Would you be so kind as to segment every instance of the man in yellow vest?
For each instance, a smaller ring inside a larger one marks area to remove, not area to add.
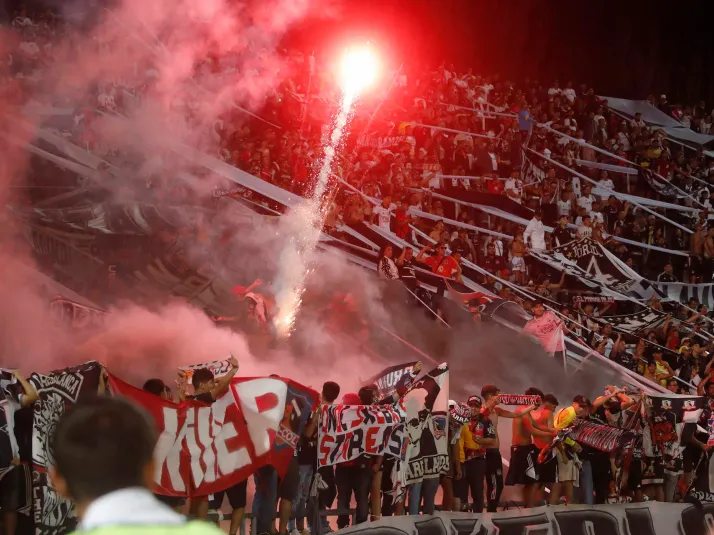
[[[149,415],[125,399],[113,397],[97,397],[80,402],[68,411],[59,421],[52,439],[55,463],[50,473],[54,486],[60,494],[74,501],[80,522],[76,534],[111,535],[162,535],[166,534],[199,535],[218,535],[224,533],[216,527],[201,521],[190,521],[156,499],[150,490],[154,479],[153,453],[157,438],[153,421]]]

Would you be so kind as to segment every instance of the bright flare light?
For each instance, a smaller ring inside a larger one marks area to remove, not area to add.
[[[277,335],[281,337],[289,336],[293,328],[296,316],[302,301],[307,276],[311,270],[312,257],[319,239],[325,216],[323,201],[335,157],[341,147],[343,135],[346,131],[355,103],[361,92],[375,82],[378,75],[379,63],[373,51],[368,46],[350,49],[343,58],[340,67],[340,84],[343,92],[339,108],[333,119],[331,132],[324,148],[324,155],[315,180],[315,187],[312,197],[306,200],[292,211],[284,220],[291,238],[281,253],[280,265],[277,281],[276,299],[278,311],[274,323]]]
[[[379,69],[379,62],[376,55],[372,49],[367,46],[351,48],[343,57],[340,64],[340,84],[343,91],[347,94],[356,95],[376,81]]]

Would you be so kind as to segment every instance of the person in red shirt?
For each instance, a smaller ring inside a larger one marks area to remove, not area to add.
[[[405,201],[400,201],[397,209],[395,212],[395,232],[398,237],[402,239],[407,239],[409,232],[409,225],[411,222],[411,217],[407,213],[407,207]]]
[[[446,244],[442,243],[438,243],[435,249],[428,245],[421,249],[417,257],[417,261],[426,264],[430,268],[433,273],[449,279],[453,279],[461,283],[461,269],[458,263],[452,256],[446,255]],[[427,258],[424,258],[425,253],[432,250],[436,252]]]

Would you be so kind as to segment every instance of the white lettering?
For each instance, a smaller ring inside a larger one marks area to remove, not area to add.
[[[287,386],[283,381],[270,378],[262,378],[239,383],[233,386],[237,393],[236,397],[239,401],[256,454],[260,456],[268,453],[272,447],[272,442],[283,416],[287,394]]]
[[[246,447],[241,447],[234,451],[230,451],[225,443],[239,435],[233,423],[225,421],[226,408],[235,404],[235,400],[231,389],[228,392],[215,401],[212,407],[213,413],[212,429],[217,457],[218,471],[223,475],[227,475],[250,464],[251,460],[250,455]]]

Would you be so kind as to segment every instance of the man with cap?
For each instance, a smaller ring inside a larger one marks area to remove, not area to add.
[[[461,480],[457,480],[456,495],[461,503],[467,503],[469,490],[471,491],[472,501],[472,512],[477,513],[483,512],[484,501],[483,484],[487,467],[486,454],[487,448],[492,447],[496,444],[496,431],[492,423],[482,411],[482,399],[475,395],[469,397],[467,402],[470,409],[470,421],[463,425],[459,439],[460,451],[460,459],[463,464],[463,474]]]
[[[523,418],[535,409],[535,405],[529,407],[519,413],[512,412],[498,406],[498,397],[501,389],[494,385],[485,385],[482,389],[481,394],[484,405],[481,412],[493,425],[495,440],[492,444],[487,445],[486,455],[487,505],[488,512],[496,512],[503,488],[503,470],[502,459],[499,448],[498,425],[498,418]]]

